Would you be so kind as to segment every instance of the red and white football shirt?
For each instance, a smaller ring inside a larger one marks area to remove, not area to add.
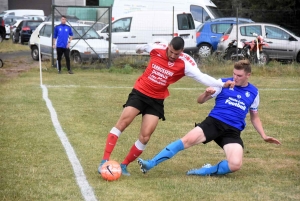
[[[216,79],[208,75],[201,72],[193,58],[187,54],[183,53],[174,62],[170,62],[167,56],[167,51],[168,45],[159,43],[160,44],[148,44],[138,47],[138,50],[150,52],[150,60],[148,65],[146,69],[142,75],[137,79],[135,83],[134,88],[144,94],[150,97],[158,99],[164,99],[169,95],[168,86],[174,83],[183,77],[186,76],[190,77],[203,84],[207,86],[218,87],[222,87],[224,83],[220,80],[216,80]]]

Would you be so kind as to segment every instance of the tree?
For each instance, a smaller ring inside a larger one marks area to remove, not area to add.
[[[237,8],[238,10],[238,17],[250,18],[254,21],[259,22],[264,22],[277,24],[289,29],[296,33],[300,36],[300,0],[271,0],[273,1],[267,0],[230,0],[226,1],[222,0],[213,0],[216,5],[226,17],[235,17],[237,14]]]

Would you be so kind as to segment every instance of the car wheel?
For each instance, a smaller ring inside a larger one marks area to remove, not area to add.
[[[210,45],[206,44],[202,45],[199,46],[199,50],[198,52],[200,57],[207,57],[211,55],[212,51],[212,47]]]
[[[34,60],[38,61],[39,59],[39,51],[37,46],[33,46],[31,49],[31,55],[33,59]]]
[[[3,37],[1,32],[0,34],[0,42],[4,41],[3,40]]]
[[[20,40],[20,43],[23,45],[25,41],[24,40],[23,38],[22,40],[22,36],[19,36]]]
[[[80,55],[79,52],[76,51],[72,53],[71,56],[74,63],[82,63],[82,60]]]

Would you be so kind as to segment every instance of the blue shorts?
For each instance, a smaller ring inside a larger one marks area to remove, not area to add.
[[[200,123],[196,124],[196,126],[200,127],[203,131],[206,138],[206,142],[202,142],[205,144],[213,140],[222,148],[227,144],[233,143],[237,143],[241,145],[244,148],[243,142],[240,136],[241,132],[241,131],[236,128],[229,125],[219,120],[212,117],[208,116],[205,120]]]
[[[157,99],[147,96],[135,89],[134,88],[130,94],[129,94],[127,102],[122,107],[131,106],[139,110],[141,112],[137,115],[141,114],[144,115],[146,114],[149,114],[157,116],[164,121],[165,120],[164,113],[164,99]]]

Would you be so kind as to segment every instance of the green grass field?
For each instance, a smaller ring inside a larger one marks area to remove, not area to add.
[[[208,177],[186,176],[185,172],[189,169],[199,167],[208,162],[213,164],[225,158],[223,152],[216,144],[199,145],[181,152],[172,159],[158,166],[145,175],[141,173],[136,162],[127,167],[132,176],[128,177],[123,176],[116,182],[105,182],[96,171],[102,156],[107,134],[116,122],[136,78],[140,75],[141,71],[125,74],[118,72],[113,73],[99,70],[85,70],[75,69],[75,75],[67,75],[65,68],[62,75],[58,75],[54,69],[43,69],[43,83],[48,87],[49,97],[57,113],[59,121],[77,155],[88,181],[98,200],[146,200],[150,201],[209,200],[235,201],[268,200],[300,200],[300,101],[300,83],[299,74],[283,76],[271,70],[276,75],[268,76],[264,69],[257,70],[250,81],[260,88],[260,103],[259,112],[267,135],[273,136],[282,142],[281,146],[265,143],[256,132],[247,117],[248,126],[242,134],[245,146],[243,168],[238,172],[219,177]],[[76,182],[75,176],[65,150],[54,129],[50,114],[42,95],[42,90],[40,86],[38,63],[37,67],[10,80],[0,83],[0,200],[41,200],[45,201],[62,200],[83,200],[79,187]],[[152,157],[169,143],[181,137],[193,127],[195,122],[200,122],[205,118],[214,104],[212,100],[202,105],[196,103],[197,96],[206,88],[187,77],[170,87],[171,96],[165,100],[165,123],[161,121],[141,157],[145,159]],[[113,153],[111,159],[121,162],[138,136],[141,119],[139,115],[121,136]],[[231,76],[230,72],[223,75],[223,77]],[[222,75],[214,75],[218,78]]]

